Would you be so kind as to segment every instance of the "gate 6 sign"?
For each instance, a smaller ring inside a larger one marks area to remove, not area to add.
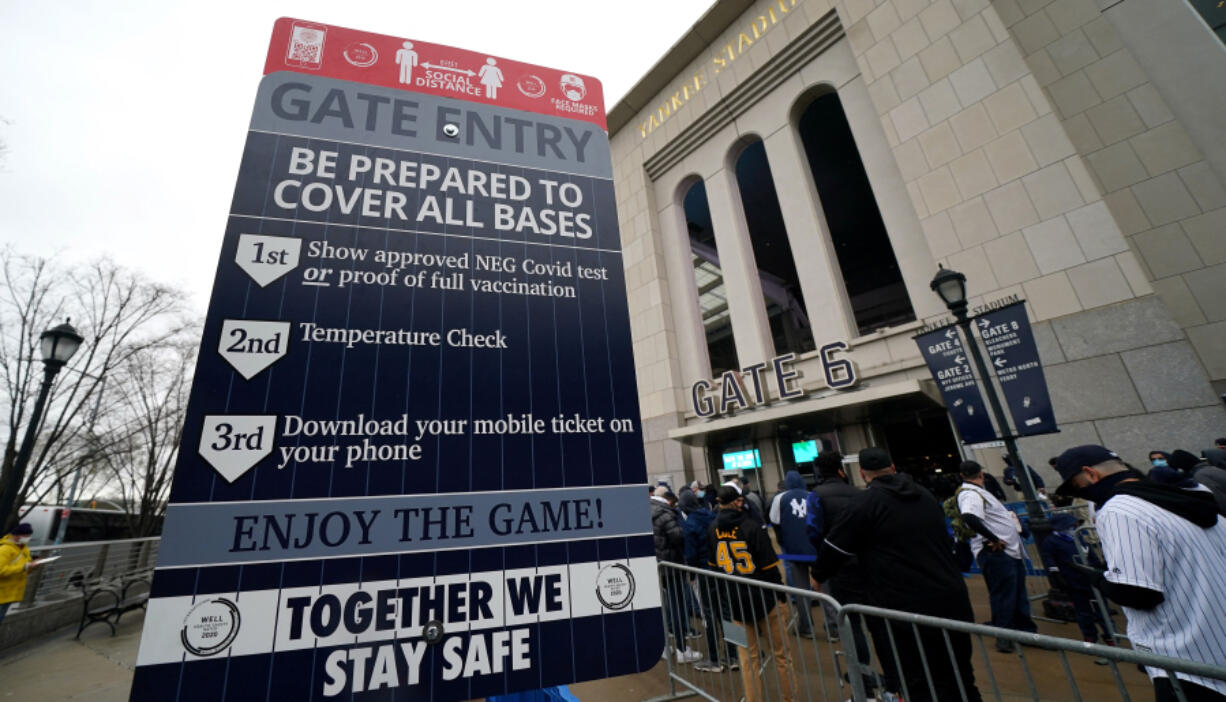
[[[738,371],[732,370],[726,371],[714,380],[699,380],[691,385],[691,407],[698,417],[710,417],[769,403],[771,399],[770,385],[774,386],[776,398],[785,400],[804,396],[806,392],[801,386],[803,374],[794,368],[796,353],[788,353],[773,358],[768,362],[753,364]],[[853,387],[859,382],[855,362],[840,356],[850,348],[844,340],[826,343],[818,350],[827,387],[840,390]]]
[[[246,141],[204,329],[132,689],[132,700],[446,700],[478,698],[646,670],[658,661],[664,640],[649,509],[640,489],[647,481],[610,157],[599,82],[589,77],[415,40],[283,18],[276,24]]]

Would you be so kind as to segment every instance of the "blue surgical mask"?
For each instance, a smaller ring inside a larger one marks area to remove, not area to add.
[[[1169,465],[1166,460],[1162,458],[1156,458],[1152,460],[1153,467],[1165,467]]]
[[[705,497],[705,490],[701,490],[697,492],[697,497],[701,498]]]

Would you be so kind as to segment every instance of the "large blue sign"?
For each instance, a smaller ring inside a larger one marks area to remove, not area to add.
[[[948,326],[917,336],[915,340],[937,384],[947,408],[964,443],[975,443],[993,440],[997,438],[989,413],[972,369],[973,361],[956,326]]]
[[[988,352],[988,358],[1004,395],[1016,435],[1023,436],[1059,432],[1033,334],[1023,303],[1019,302],[990,312],[983,313],[975,318],[973,326]]]
[[[299,73],[273,72],[261,81],[210,302],[133,684],[132,700],[467,700],[644,670],[657,663],[664,643],[630,329],[607,137],[598,125],[585,121]],[[376,53],[364,45],[349,51],[366,65]],[[320,29],[302,39],[323,42]]]

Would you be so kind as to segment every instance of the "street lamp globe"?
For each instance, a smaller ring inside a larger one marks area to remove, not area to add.
[[[49,366],[60,367],[67,363],[83,342],[84,338],[66,320],[66,322],[43,332],[40,336],[40,345],[43,362]]]
[[[956,314],[964,314],[967,306],[966,295],[966,276],[960,272],[945,268],[939,264],[939,269],[930,284],[931,289],[939,295],[949,309]]]

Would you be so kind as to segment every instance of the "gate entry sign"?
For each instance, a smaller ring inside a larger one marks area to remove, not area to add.
[[[133,686],[132,700],[466,699],[636,672],[654,666],[664,644],[622,263],[601,91],[595,79],[448,47],[282,18],[276,24],[245,147],[204,330]]]

